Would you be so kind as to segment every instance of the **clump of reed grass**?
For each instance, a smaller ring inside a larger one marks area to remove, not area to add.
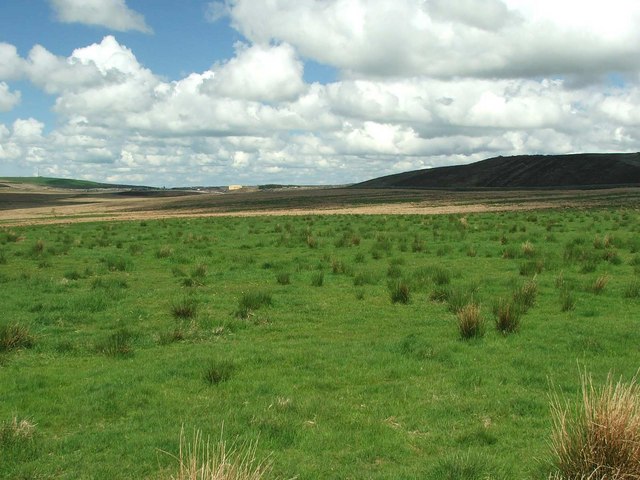
[[[127,271],[131,270],[132,266],[132,262],[127,258],[113,255],[109,255],[100,260],[105,264],[105,265],[109,271]]]
[[[481,315],[480,306],[474,303],[468,303],[461,308],[457,313],[458,328],[460,336],[463,340],[483,337],[485,329],[484,320]]]
[[[323,286],[324,280],[324,273],[321,271],[317,271],[312,275],[311,280],[311,285],[316,287],[320,287]]]
[[[465,286],[450,287],[442,291],[443,295],[443,299],[447,301],[449,311],[456,314],[465,306],[469,304],[473,304],[477,305],[478,303],[475,299],[476,294],[478,293],[479,287],[476,285],[469,285]],[[433,292],[432,297],[433,299]]]
[[[537,294],[537,283],[535,278],[526,281],[518,288],[514,291],[513,295],[513,299],[515,303],[521,306],[523,313],[535,305]]]
[[[591,286],[591,290],[594,294],[599,295],[605,288],[609,280],[609,279],[608,275],[601,275],[595,280]]]
[[[235,369],[235,365],[232,362],[225,360],[212,361],[209,366],[205,369],[204,376],[204,380],[211,385],[216,385],[230,379]]]
[[[635,279],[625,287],[624,293],[624,297],[627,298],[636,298],[640,297],[640,281],[636,279]]]
[[[374,272],[370,271],[361,271],[354,276],[353,282],[354,286],[373,285],[378,284],[378,279]]]
[[[36,425],[32,422],[26,419],[18,420],[18,418],[14,416],[11,420],[0,422],[0,448],[14,445],[29,441],[33,438]]]
[[[246,319],[252,315],[254,311],[262,307],[271,305],[272,301],[271,293],[263,291],[251,291],[243,294],[239,300],[238,310],[236,312],[236,317]]]
[[[387,272],[387,276],[390,278],[394,278],[396,279],[401,277],[402,275],[402,270],[399,265],[393,264],[388,267]]]
[[[194,278],[200,279],[204,279],[205,278],[207,274],[208,268],[207,264],[203,263],[198,263],[194,268],[191,275]]]
[[[183,320],[187,319],[191,319],[195,317],[197,313],[197,303],[195,299],[190,297],[183,297],[172,304],[171,308],[171,312],[174,318]]]
[[[343,261],[336,259],[332,259],[331,264],[333,274],[343,274],[347,272],[348,268]]]
[[[521,264],[519,270],[520,275],[525,276],[531,276],[536,274],[540,274],[544,269],[544,261],[540,260],[530,260]]]
[[[450,282],[450,272],[442,267],[435,267],[432,272],[432,279],[435,284],[440,286],[444,285],[448,285]]]
[[[560,293],[560,307],[562,312],[573,310],[575,307],[575,298],[572,292],[567,288],[563,288]]]
[[[401,280],[393,281],[389,285],[390,296],[392,303],[400,303],[405,304],[409,303],[410,299],[410,287],[405,281]]]
[[[556,471],[552,478],[559,480],[585,479],[592,480],[635,480],[640,478],[640,388],[635,377],[628,384],[621,381],[614,383],[610,374],[604,385],[596,388],[590,376],[582,374],[581,397],[576,405],[571,406],[566,400],[561,400],[556,394],[551,401],[551,410],[553,421],[553,431],[551,443],[554,467]]]
[[[185,332],[181,326],[177,326],[172,330],[160,333],[158,340],[159,345],[166,345],[184,340],[185,338]]]
[[[522,243],[521,248],[522,254],[527,257],[531,257],[535,255],[536,251],[534,246],[531,242],[527,240],[526,242]]]
[[[37,255],[39,255],[43,253],[45,248],[45,244],[43,240],[39,238],[35,243],[32,248],[32,254]]]
[[[504,335],[518,331],[520,325],[520,321],[522,313],[522,309],[521,305],[514,301],[509,299],[502,299],[502,297],[494,307],[495,323],[497,330]]]
[[[313,235],[309,234],[306,238],[306,243],[308,247],[313,249],[317,248],[318,244],[317,240]]]
[[[133,348],[131,344],[132,335],[127,329],[120,329],[112,334],[101,342],[96,344],[96,351],[107,356],[114,357],[128,357],[133,355]]]
[[[261,480],[268,475],[272,467],[269,461],[259,461],[256,456],[256,443],[250,443],[244,446],[229,448],[222,439],[213,445],[209,439],[204,439],[200,431],[194,431],[194,440],[190,443],[185,439],[184,428],[180,435],[180,443],[178,456],[173,457],[178,461],[178,471],[176,475],[168,477],[172,480]]]
[[[31,348],[35,343],[35,339],[31,334],[28,327],[17,323],[0,326],[0,352],[4,352],[24,348]]]
[[[278,284],[283,285],[289,285],[291,282],[290,277],[290,273],[286,272],[278,272],[276,276],[276,280]]]
[[[173,253],[173,249],[168,245],[162,245],[156,252],[156,257],[159,258],[166,258],[170,257]]]

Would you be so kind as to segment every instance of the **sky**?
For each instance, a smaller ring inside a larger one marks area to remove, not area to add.
[[[634,0],[307,0],[0,0],[0,176],[49,176],[159,186],[290,184],[345,184],[409,170],[467,163],[499,155],[640,151],[640,2]]]

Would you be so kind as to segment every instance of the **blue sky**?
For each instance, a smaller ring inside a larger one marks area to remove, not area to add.
[[[278,183],[341,184],[406,170],[469,162],[497,155],[640,150],[639,72],[640,62],[640,2],[629,0],[602,2],[534,0],[230,0],[223,1],[164,0],[8,0],[0,4],[0,175],[43,175],[168,186]]]

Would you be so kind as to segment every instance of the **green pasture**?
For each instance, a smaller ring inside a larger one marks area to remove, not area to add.
[[[257,456],[273,463],[270,478],[329,479],[546,479],[549,473],[550,395],[554,392],[573,400],[579,395],[581,370],[592,374],[595,383],[603,382],[609,373],[630,380],[640,367],[640,213],[631,207],[437,216],[327,216],[183,219],[2,228],[0,238],[0,478],[77,479],[169,479],[175,472],[181,429],[240,445],[257,441]],[[458,328],[458,313],[468,304],[479,306],[483,326],[478,335],[464,340]],[[495,329],[496,314],[508,303],[520,319],[513,332]]]

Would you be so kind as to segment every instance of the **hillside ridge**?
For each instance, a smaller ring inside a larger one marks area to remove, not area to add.
[[[427,188],[460,189],[521,188],[573,188],[578,187],[589,188],[640,185],[640,153],[582,153],[563,155],[535,155],[499,156],[468,164],[416,170],[375,178],[352,186],[356,188]]]

